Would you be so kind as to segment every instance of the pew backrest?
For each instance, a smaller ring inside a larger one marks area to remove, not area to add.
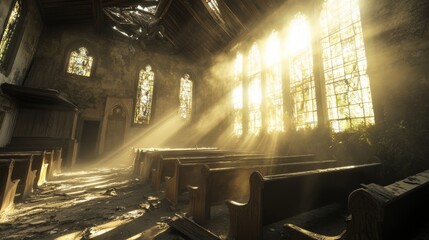
[[[347,229],[347,237],[352,240],[365,239],[383,240],[394,239],[408,239],[414,235],[423,225],[427,223],[429,210],[429,170],[425,171],[383,187],[376,184],[370,184],[356,190],[351,193],[348,200],[348,205],[352,218],[348,220]]]
[[[230,213],[230,237],[234,239],[262,239],[262,227],[267,225],[309,210],[317,208],[338,201],[346,201],[349,193],[364,183],[379,182],[381,173],[381,163],[374,163],[354,166],[348,166],[294,173],[265,176],[258,172],[251,173],[250,182],[249,202],[245,203],[238,203],[234,201],[227,201],[227,205]]]

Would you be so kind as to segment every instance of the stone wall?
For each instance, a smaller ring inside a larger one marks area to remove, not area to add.
[[[176,136],[180,139],[190,133],[190,128],[185,126],[178,118],[179,94],[180,79],[185,73],[189,73],[194,82],[193,121],[197,121],[204,97],[201,93],[200,85],[203,67],[189,61],[184,57],[166,41],[160,40],[154,43],[144,45],[135,41],[131,41],[120,35],[107,30],[103,33],[98,33],[90,26],[65,26],[57,27],[47,27],[43,31],[31,71],[25,83],[25,86],[57,89],[66,94],[70,100],[80,108],[80,124],[85,120],[95,120],[101,122],[100,126],[105,127],[106,115],[116,103],[106,103],[107,99],[113,99],[127,111],[127,116],[133,116],[133,105],[139,73],[147,64],[151,65],[155,74],[154,95],[152,109],[151,124],[144,126],[135,126],[129,121],[126,128],[126,146],[136,146],[147,147],[187,145],[181,141],[176,141]],[[89,50],[89,55],[94,57],[93,71],[90,77],[84,77],[70,74],[65,71],[70,51],[76,50],[83,45]],[[103,151],[105,129],[100,129],[98,146],[101,154]]]
[[[35,2],[36,1],[26,1],[26,11],[24,17],[23,33],[16,56],[10,71],[7,75],[0,73],[0,84],[7,82],[8,83],[21,85],[24,81],[37,47],[40,34],[43,28],[43,23]],[[10,140],[12,133],[17,111],[10,99],[2,94],[0,94],[0,111],[4,113],[4,117],[1,123],[0,140],[0,146],[5,146]],[[7,18],[12,0],[5,0],[0,2],[0,33],[2,33],[6,23],[6,18]]]

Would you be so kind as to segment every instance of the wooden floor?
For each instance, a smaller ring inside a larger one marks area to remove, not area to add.
[[[89,239],[155,239],[162,240],[185,239],[187,238],[170,229],[165,222],[176,213],[183,213],[187,211],[185,201],[178,205],[176,209],[171,209],[163,197],[163,192],[156,195],[151,192],[150,187],[131,177],[132,167],[118,167],[116,168],[93,168],[89,170],[72,172],[60,174],[39,189],[29,198],[24,202],[16,203],[14,211],[1,216],[0,223],[0,239],[52,239],[56,240]],[[264,228],[264,240],[289,239],[285,235],[282,227],[284,223],[293,223],[319,233],[330,235],[339,234],[345,227],[344,221],[347,211],[343,206],[333,204],[320,209],[302,214],[268,226]],[[207,228],[222,238],[226,239],[229,219],[227,210],[225,206],[220,206],[212,210],[212,218]],[[427,240],[429,235],[427,231],[420,234],[416,240]]]

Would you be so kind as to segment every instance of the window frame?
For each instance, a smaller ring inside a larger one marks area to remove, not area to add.
[[[268,131],[267,124],[268,117],[266,113],[266,102],[268,98],[265,91],[264,84],[267,84],[266,73],[267,70],[265,58],[261,65],[262,116],[262,126],[258,135],[251,134],[249,130],[250,122],[249,116],[250,112],[249,93],[250,76],[255,75],[248,67],[249,52],[253,45],[253,42],[257,44],[261,57],[265,48],[260,46],[260,41],[268,40],[272,31],[277,31],[281,33],[279,38],[282,43],[280,47],[281,53],[281,59],[280,64],[282,77],[281,78],[283,90],[283,118],[285,127],[284,132],[313,131],[318,128],[329,129],[333,132],[341,132],[354,131],[358,128],[353,124],[344,129],[337,131],[331,126],[331,120],[328,114],[328,99],[326,87],[325,72],[327,70],[324,65],[322,39],[323,35],[320,25],[320,17],[322,13],[325,0],[321,0],[319,4],[314,5],[308,4],[299,5],[289,11],[291,17],[278,26],[273,27],[271,31],[263,31],[259,33],[247,35],[247,39],[260,39],[247,44],[239,43],[234,47],[234,51],[244,53],[243,57],[245,60],[243,72],[243,97],[245,100],[243,103],[243,126],[246,131],[243,131],[243,136],[249,137],[250,136],[257,137],[262,134],[274,134]],[[294,113],[291,90],[290,61],[289,56],[283,51],[285,47],[284,42],[287,37],[287,28],[295,17],[299,13],[305,16],[308,22],[311,33],[311,44],[310,42],[312,66],[310,70],[312,74],[312,85],[314,86],[315,106],[316,111],[310,111],[316,121],[312,123],[313,127],[306,127],[299,129],[295,126],[293,117]],[[377,118],[374,106],[374,99],[371,73],[368,73],[369,61],[367,51],[367,39],[365,38],[361,6],[359,5],[361,31],[363,48],[365,52],[366,70],[362,75],[368,81],[363,84],[368,88],[364,90],[369,92],[369,98],[362,98],[360,103],[355,104],[371,104],[372,111],[370,114],[364,113],[364,115],[355,117],[356,121],[363,119],[360,125],[368,126],[377,124]],[[358,32],[353,37],[358,37]],[[231,125],[235,124],[232,120]],[[361,58],[357,61],[363,61]]]
[[[155,110],[154,105],[155,107],[156,97],[156,90],[155,92],[156,84],[156,71],[153,69],[152,64],[146,63],[148,64],[143,64],[144,68],[141,68],[138,70],[134,86],[135,86],[134,91],[133,98],[134,96],[133,103],[133,109],[132,114],[131,125],[134,127],[141,127],[150,126],[152,121],[153,121]],[[139,88],[140,77],[140,73],[141,71],[145,71],[146,66],[147,66],[150,65],[152,69],[151,69],[154,74],[154,77],[152,87],[152,95],[150,107],[150,111],[148,123],[135,123],[134,118],[136,113],[137,103],[137,96]]]
[[[12,37],[11,42],[8,47],[6,51],[3,63],[0,63],[0,72],[7,77],[10,73],[15,61],[24,33],[23,31],[27,13],[27,9],[25,1],[21,0],[15,0],[11,2],[11,4],[8,13],[1,30],[0,37],[0,41],[1,41],[10,17],[16,2],[19,2],[21,6],[21,13],[14,33]]]

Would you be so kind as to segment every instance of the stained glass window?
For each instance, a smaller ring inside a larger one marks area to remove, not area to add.
[[[236,86],[233,90],[232,94],[233,114],[234,119],[233,126],[233,134],[236,136],[241,136],[243,133],[243,89],[242,80],[243,62],[243,58],[241,54],[237,54],[234,65],[234,82]]]
[[[259,49],[255,42],[251,48],[249,52],[248,59],[248,77],[249,81],[248,88],[248,99],[249,117],[248,128],[249,134],[258,135],[261,129],[262,125],[262,115],[261,108],[262,100],[261,77],[261,59]]]
[[[289,59],[290,92],[292,101],[293,111],[293,119],[296,129],[314,128],[317,124],[317,110],[315,90],[315,84],[313,74],[313,59],[311,43],[311,31],[306,17],[299,12],[293,19],[289,27],[286,46],[287,48],[287,55]]]
[[[269,37],[267,41],[266,56],[265,56],[267,68],[266,71],[266,87],[267,115],[268,121],[267,132],[284,132],[283,102],[283,92],[282,88],[281,67],[281,62],[280,41],[278,35],[278,33],[274,31]]]
[[[180,103],[179,111],[180,117],[184,120],[190,120],[191,116],[192,106],[192,96],[193,82],[188,78],[190,78],[189,74],[185,74],[183,79],[182,77],[181,79],[180,86],[180,93],[179,97]]]
[[[328,116],[331,128],[337,132],[360,125],[374,124],[374,117],[370,87],[369,80],[367,73],[367,63],[362,31],[359,4],[358,0],[325,0],[321,14],[320,22],[322,33],[323,60],[328,112]]]
[[[141,70],[139,74],[138,88],[137,89],[134,122],[136,124],[149,124],[150,119],[151,115],[151,111],[153,95],[154,77],[154,73],[151,66],[147,65],[144,70]]]
[[[93,63],[93,57],[88,55],[88,50],[84,47],[79,47],[79,52],[75,51],[72,51],[70,55],[69,62],[67,70],[67,72],[73,74],[88,77],[90,77],[92,65]]]
[[[0,44],[0,66],[4,69],[8,68],[7,67],[8,54],[10,54],[11,48],[11,44],[13,43],[13,39],[16,38],[18,25],[22,12],[22,6],[21,1],[17,0],[16,2],[15,0],[13,7],[10,12],[7,21],[6,25],[1,37]]]

